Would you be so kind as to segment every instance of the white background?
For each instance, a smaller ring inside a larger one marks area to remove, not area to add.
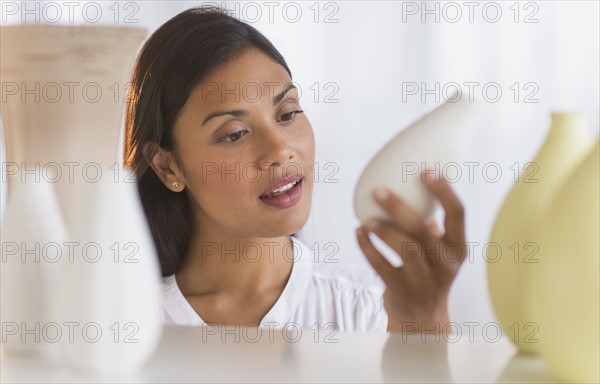
[[[599,103],[599,3],[595,1],[528,1],[471,2],[472,9],[464,2],[405,2],[391,1],[279,2],[272,2],[271,8],[260,2],[220,2],[240,18],[245,19],[267,36],[282,53],[303,93],[303,107],[315,130],[320,177],[316,184],[311,217],[300,235],[309,246],[319,243],[321,259],[326,255],[325,244],[334,241],[340,248],[336,256],[341,262],[368,268],[354,237],[354,228],[359,224],[352,211],[352,196],[355,183],[371,156],[404,127],[437,104],[434,95],[406,95],[402,84],[424,82],[428,89],[454,82],[466,89],[465,82],[478,82],[474,95],[485,98],[484,110],[465,160],[481,163],[470,182],[466,167],[462,175],[453,185],[466,207],[468,241],[482,244],[463,268],[453,288],[450,309],[453,321],[494,321],[487,289],[482,247],[488,240],[495,216],[504,197],[513,184],[514,174],[510,168],[515,162],[522,166],[533,158],[548,131],[550,111],[581,111],[588,115],[590,136],[598,137]],[[128,14],[134,26],[144,26],[151,32],[177,13],[201,2],[161,1],[122,2],[116,5],[120,12],[116,20],[122,25]],[[85,2],[78,2],[72,21],[66,12],[59,19],[51,6],[44,11],[45,3],[64,3],[43,1],[39,3],[40,22],[54,22],[61,24],[92,24],[80,12]],[[115,24],[115,1],[98,2],[103,12],[96,25]],[[497,182],[484,179],[481,168],[489,162],[498,162],[503,173]],[[483,85],[498,83],[503,95],[495,103],[493,87],[486,96],[482,92]],[[23,14],[3,15],[3,23],[19,23]],[[2,211],[7,203],[4,183],[2,189]],[[514,86],[518,82],[520,91],[515,102]],[[27,15],[25,22],[36,22],[35,16]],[[325,95],[331,95],[336,102],[325,102]],[[532,97],[532,103],[524,103],[527,94]],[[323,182],[328,174],[334,183]],[[315,84],[320,92],[315,101]],[[3,1],[3,11],[7,3],[23,3]],[[423,6],[434,13],[424,13]]]

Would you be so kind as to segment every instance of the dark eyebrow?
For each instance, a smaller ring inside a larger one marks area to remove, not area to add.
[[[292,89],[297,89],[295,85],[293,83],[289,83],[280,93],[275,96],[272,103],[274,106],[278,104],[284,97],[287,93],[289,91]]]
[[[229,111],[220,111],[214,112],[208,115],[203,121],[201,125],[204,125],[206,122],[215,117],[226,115],[233,115],[234,117],[238,117],[243,116],[248,114],[248,112],[244,110],[231,110]]]
[[[203,121],[201,125],[203,125],[212,118],[225,115],[233,115],[234,117],[238,117],[247,115],[249,113],[245,110],[232,110],[228,111],[218,111],[210,113]],[[298,89],[293,83],[289,83],[282,91],[275,96],[272,103],[274,106],[281,102],[287,93],[292,89]]]

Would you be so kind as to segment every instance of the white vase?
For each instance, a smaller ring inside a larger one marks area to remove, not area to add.
[[[357,184],[354,195],[354,209],[357,217],[364,224],[371,216],[389,220],[387,213],[380,208],[372,197],[373,190],[377,187],[385,186],[401,197],[411,208],[424,217],[431,216],[434,206],[434,198],[421,180],[421,171],[428,169],[443,169],[449,163],[461,163],[481,108],[480,102],[469,100],[468,94],[463,94],[459,97],[453,97],[403,130],[383,147],[373,158],[362,173]]]
[[[147,33],[145,29],[118,27],[20,25],[3,27],[0,35],[2,52],[1,71],[3,86],[15,85],[2,98],[2,112],[7,161],[19,170],[8,177],[8,212],[24,212],[26,202],[14,202],[13,196],[18,194],[16,180],[23,175],[21,164],[34,164],[43,179],[50,168],[58,172],[54,180],[57,200],[68,235],[72,259],[60,265],[60,282],[43,294],[53,311],[51,317],[62,326],[65,333],[58,344],[69,366],[97,374],[129,374],[139,368],[153,352],[161,335],[160,276],[157,255],[137,192],[136,180],[122,170],[121,163],[124,102],[135,55]],[[133,250],[138,263],[128,263],[126,258]],[[102,253],[96,263],[94,254],[99,248]],[[93,342],[97,329],[101,332],[100,339]],[[60,215],[53,213],[47,220],[56,220]],[[7,211],[7,223],[13,222]]]
[[[160,272],[153,240],[145,220],[133,175],[127,171],[120,182],[114,182],[111,175],[87,186],[78,215],[76,228],[71,235],[71,241],[77,244],[73,263],[63,264],[62,275],[70,278],[60,280],[57,288],[60,301],[56,306],[56,318],[78,324],[74,341],[61,340],[61,349],[69,365],[79,370],[101,375],[129,375],[134,373],[152,356],[162,333]],[[82,334],[86,326],[88,335]]]
[[[18,183],[13,184],[13,194],[3,219],[1,232],[2,246],[2,262],[0,266],[0,280],[1,286],[0,313],[3,330],[3,348],[10,351],[38,352],[52,354],[51,348],[55,345],[57,332],[56,320],[52,315],[52,302],[50,295],[54,290],[56,279],[64,258],[62,247],[68,239],[68,234],[62,219],[52,183],[40,179],[40,182]]]
[[[11,179],[20,176],[23,170],[22,163],[37,165],[39,173],[44,174],[48,169],[59,170],[55,186],[59,203],[68,229],[72,231],[78,208],[77,199],[82,195],[78,187],[96,178],[100,164],[113,167],[100,169],[104,173],[114,173],[114,163],[121,162],[120,156],[123,114],[130,75],[135,55],[147,33],[146,29],[123,27],[58,26],[53,25],[12,25],[1,27],[0,37],[2,58],[0,69],[4,90],[2,101],[2,116],[6,150],[6,161],[18,170],[15,175],[8,174],[8,196],[13,193]]]

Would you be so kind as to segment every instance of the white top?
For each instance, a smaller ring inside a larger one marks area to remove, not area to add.
[[[351,332],[387,332],[387,315],[384,308],[382,295],[375,286],[368,285],[341,268],[329,271],[317,267],[313,261],[311,250],[295,236],[291,236],[294,247],[294,261],[290,277],[280,297],[261,321],[260,326],[280,329],[298,326],[302,329],[321,329]],[[184,297],[178,286],[174,274],[163,278],[162,294],[164,311],[164,323],[171,324],[199,326],[206,324]]]

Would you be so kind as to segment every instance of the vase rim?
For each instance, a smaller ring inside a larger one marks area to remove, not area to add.
[[[579,112],[552,112],[550,118],[551,123],[551,127],[555,128],[560,127],[568,127],[572,128],[572,124],[579,125],[587,125],[587,117],[585,113]]]
[[[552,111],[551,114],[551,118],[579,118],[587,116],[584,112],[575,110],[576,111],[571,111],[565,110],[563,111]]]
[[[83,62],[88,63],[92,67],[99,67],[106,66],[109,61],[122,57],[128,58],[134,56],[138,50],[140,45],[147,36],[148,30],[137,26],[88,26],[40,25],[29,24],[31,25],[14,25],[2,26],[0,35],[2,56],[2,70],[22,72],[30,68],[38,68],[40,60],[53,67],[58,64],[70,63],[76,66]],[[98,63],[92,62],[99,59]]]

